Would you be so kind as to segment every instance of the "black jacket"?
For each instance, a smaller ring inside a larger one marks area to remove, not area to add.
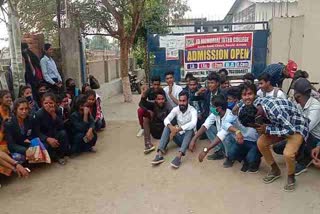
[[[88,122],[84,122],[83,117],[79,112],[73,112],[70,117],[71,129],[71,133],[74,135],[80,133],[85,133],[87,132],[89,128],[95,129],[95,122],[92,116],[90,115],[89,119],[88,117]]]
[[[34,121],[37,132],[39,135],[40,140],[45,143],[47,138],[50,137],[55,138],[58,132],[64,130],[64,125],[63,120],[60,113],[59,113],[57,108],[56,112],[57,116],[55,120],[49,114],[49,113],[42,108],[35,114],[34,119]]]
[[[25,119],[23,128],[20,128],[17,117],[13,116],[12,118],[5,123],[5,138],[8,144],[9,151],[12,153],[19,153],[25,155],[26,150],[27,150],[31,144],[23,142],[27,139],[30,140],[30,141],[38,136],[33,120],[30,116]]]
[[[171,112],[172,108],[170,104],[166,102],[165,105],[161,109],[156,103],[147,101],[147,99],[145,98],[141,98],[140,104],[139,102],[140,107],[144,108],[144,109],[152,111],[154,114],[153,119],[152,117],[152,122],[156,123],[157,124],[163,124],[164,120],[168,115]]]

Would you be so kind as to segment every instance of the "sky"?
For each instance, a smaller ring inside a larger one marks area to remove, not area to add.
[[[209,20],[216,20],[223,19],[231,7],[235,0],[187,0],[189,5],[191,9],[191,11],[187,12],[186,17],[187,18],[202,18],[206,17]],[[4,42],[1,38],[7,38],[6,27],[4,23],[0,23],[0,49],[6,46],[8,46],[8,42]]]

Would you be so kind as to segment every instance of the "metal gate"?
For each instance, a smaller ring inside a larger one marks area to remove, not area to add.
[[[269,31],[269,27],[268,22],[257,22],[235,23],[214,23],[216,22],[210,24],[174,25],[169,26],[172,32],[166,35],[178,36],[187,36],[191,34],[198,34],[196,35],[206,34],[248,32],[253,32],[252,53],[252,62],[251,71],[256,77],[263,71],[266,66],[267,51],[267,47]],[[181,81],[187,72],[185,71],[184,66],[185,50],[179,50],[176,58],[167,61],[166,50],[160,46],[160,37],[165,35],[160,35],[153,32],[149,32],[147,37],[149,66],[151,76],[158,75],[164,80],[164,74],[168,71],[174,71],[176,81]],[[209,72],[216,69],[203,69],[198,72],[199,76],[206,77]],[[182,32],[173,32],[178,30]],[[183,29],[187,29],[185,33]]]

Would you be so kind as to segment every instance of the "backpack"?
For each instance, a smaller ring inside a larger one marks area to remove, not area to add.
[[[274,87],[274,91],[273,96],[275,98],[277,98],[277,95],[280,89],[278,87]],[[264,90],[263,95],[263,97],[266,97],[266,93],[267,94]]]
[[[99,89],[100,87],[99,81],[92,75],[89,75],[89,82],[91,89]]]

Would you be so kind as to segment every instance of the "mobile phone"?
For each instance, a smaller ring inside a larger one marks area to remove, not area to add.
[[[31,173],[31,170],[29,168],[25,168],[25,170],[29,173]]]
[[[83,138],[84,143],[88,143],[89,141],[87,137],[86,136],[84,137]]]

